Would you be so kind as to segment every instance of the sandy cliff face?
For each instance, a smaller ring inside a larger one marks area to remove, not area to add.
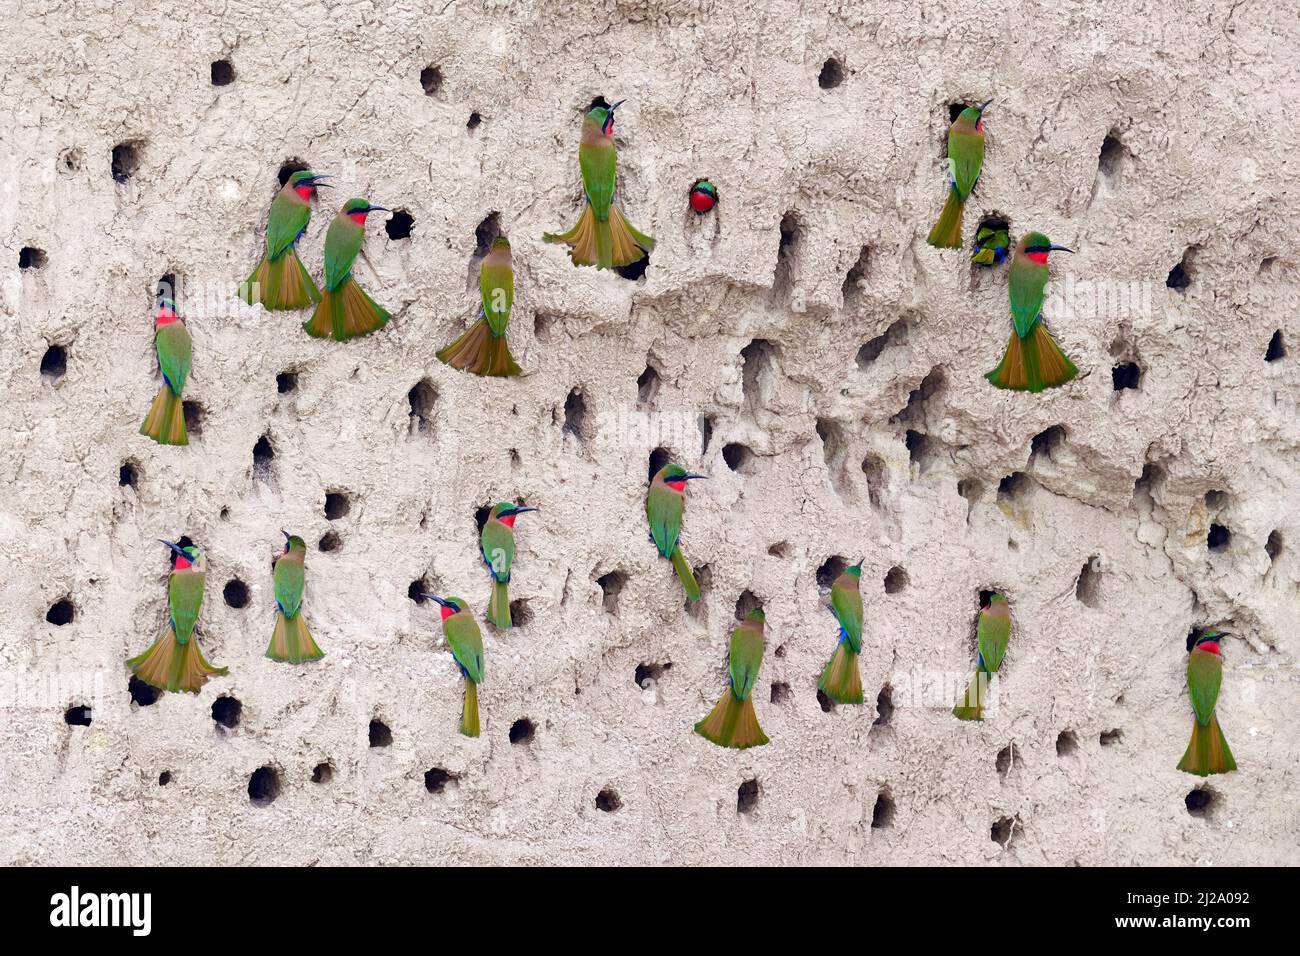
[[[6,862],[393,862],[1296,863],[1300,833],[1294,790],[1300,552],[1295,90],[1295,17],[1265,3],[1012,5],[992,15],[958,5],[660,2],[436,7],[305,4],[266,17],[225,4],[26,6],[4,54],[0,298],[0,554],[0,857]],[[1010,332],[1004,277],[923,243],[941,203],[949,106],[991,98],[985,175],[967,210],[966,237],[989,214],[1079,250],[1054,258],[1049,324],[1082,373],[1071,385],[1037,397],[997,392],[986,383]],[[278,169],[296,161],[336,176],[299,247],[318,278],[325,225],[353,194],[407,213],[410,234],[372,222],[356,276],[396,317],[379,335],[344,345],[307,339],[297,317],[243,306],[232,293],[257,260]],[[475,510],[507,497],[540,507],[517,524],[516,630],[487,633],[482,738],[457,735],[461,687],[433,608],[408,596],[421,587],[486,603],[489,582],[476,550]],[[642,279],[576,269],[540,237],[577,217],[579,117],[595,97],[619,98],[620,201],[658,244]],[[200,627],[208,658],[232,669],[197,695],[133,701],[124,667],[164,626],[166,538],[186,535],[207,551],[210,577]],[[470,318],[478,256],[497,232],[510,236],[517,273],[511,344],[527,375],[511,382],[475,380],[433,358]],[[195,342],[192,445],[162,449],[136,434],[156,386],[150,296],[162,275],[175,274]],[[754,698],[769,746],[725,753],[689,732],[725,686],[724,645],[736,613],[758,602],[767,610],[767,652]],[[1205,785],[1174,770],[1192,725],[1184,678],[1188,630],[1208,624],[1230,629],[1219,717],[1242,769]],[[823,708],[815,683],[836,636],[818,591],[838,565],[864,557],[866,706]],[[642,498],[655,449],[712,478],[691,487],[684,546],[705,587],[694,609],[646,538]],[[295,669],[263,658],[273,622],[271,563],[284,527],[309,541],[307,612],[326,660]],[[1008,594],[1016,622],[992,720],[962,725],[947,710],[971,670],[977,595],[986,588]],[[686,190],[701,175],[717,184],[722,202],[703,219],[688,210]],[[91,725],[68,724],[64,711],[89,704]]]

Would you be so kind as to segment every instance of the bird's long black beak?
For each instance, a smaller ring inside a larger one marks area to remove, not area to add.
[[[856,563],[852,566],[857,568],[861,568],[865,561],[865,557],[861,559]]]
[[[682,476],[683,480],[698,479],[707,479],[710,477],[702,474],[692,473],[689,472]]]
[[[1074,253],[1076,251],[1071,248],[1055,244],[1049,246],[1050,251],[1061,251],[1070,253]]]
[[[535,507],[523,506],[514,508],[514,512],[516,515],[528,512],[536,512],[540,510]]]
[[[329,182],[323,182],[323,180],[333,178],[330,174],[314,175],[307,180],[313,187],[319,187],[334,188]]]
[[[392,211],[386,207],[374,205],[369,205],[367,212],[384,211]]]
[[[285,537],[286,541],[286,545],[291,537],[290,533],[282,529],[281,532],[284,537]]]
[[[427,593],[422,593],[422,597],[426,599],[432,600],[443,607],[449,607],[448,602],[435,595]]]
[[[174,542],[169,541],[165,539],[157,539],[162,543],[168,546],[171,551],[178,555],[188,559],[188,557],[180,546]]]
[[[608,108],[611,113],[624,103],[626,102],[626,99],[621,99],[613,104]]]
[[[979,106],[979,111],[982,113],[994,100],[990,99]]]

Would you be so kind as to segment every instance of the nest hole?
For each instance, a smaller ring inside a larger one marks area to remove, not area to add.
[[[1115,365],[1112,369],[1112,382],[1114,391],[1133,390],[1140,390],[1142,370],[1136,362],[1126,362]]]
[[[414,219],[411,213],[403,208],[394,211],[384,224],[385,231],[390,240],[394,241],[408,239],[411,235],[414,223]]]
[[[595,804],[598,810],[608,813],[617,812],[622,806],[622,802],[617,792],[611,788],[607,787],[599,791],[595,799]]]
[[[329,553],[339,550],[342,545],[342,539],[334,530],[329,531],[319,540],[318,547],[321,552]]]
[[[142,142],[137,141],[126,141],[113,146],[111,153],[111,174],[114,181],[120,184],[125,184],[138,172],[141,161]]]
[[[334,767],[328,762],[323,762],[316,765],[313,769],[312,774],[310,779],[313,784],[327,784],[333,779],[334,773]]]
[[[232,696],[227,695],[216,698],[211,707],[212,720],[218,725],[227,729],[234,729],[239,725],[242,715],[242,702]]]
[[[38,270],[44,268],[47,263],[47,254],[39,248],[29,246],[20,248],[19,257],[19,270]]]
[[[419,75],[419,81],[425,95],[431,97],[436,96],[441,92],[444,80],[442,72],[438,66],[430,65],[423,68]]]
[[[737,813],[745,815],[753,813],[758,804],[760,793],[758,779],[748,779],[741,784],[737,791]]]
[[[47,611],[46,621],[56,626],[64,626],[71,623],[75,618],[75,607],[71,599],[65,597],[53,603]]]
[[[1287,352],[1281,330],[1279,329],[1274,331],[1267,346],[1265,357],[1266,362],[1275,362],[1280,360],[1286,356]]]
[[[1059,757],[1064,758],[1071,757],[1077,754],[1079,747],[1077,736],[1072,730],[1064,730],[1058,736],[1056,743],[1056,752]]]
[[[157,702],[161,692],[133,674],[128,681],[128,692],[133,704],[143,707],[151,706]]]
[[[337,520],[349,514],[351,509],[350,497],[348,493],[341,491],[326,492],[324,504],[324,512],[327,520]]]
[[[391,730],[388,725],[378,718],[373,718],[368,724],[368,744],[370,748],[382,748],[391,746],[393,739]]]
[[[628,575],[620,570],[613,570],[597,578],[596,582],[602,593],[602,605],[605,611],[614,616],[618,615],[619,600],[622,592],[628,580]]]
[[[458,776],[441,767],[432,767],[424,773],[424,783],[427,792],[437,795],[444,793],[448,785],[458,781]]]
[[[47,349],[42,358],[40,365],[40,374],[47,381],[51,383],[57,382],[66,374],[67,362],[67,353],[64,347],[53,343]]]
[[[565,400],[563,432],[574,435],[580,442],[584,440],[587,427],[587,408],[581,389],[575,386],[569,393]]]
[[[520,718],[512,723],[508,732],[508,739],[511,744],[529,744],[534,740],[536,732],[535,724],[529,718]]]
[[[233,578],[224,585],[223,592],[223,599],[227,606],[236,609],[242,609],[248,605],[250,596],[248,586],[237,578]]]
[[[837,88],[842,84],[844,77],[844,69],[840,60],[835,57],[829,57],[824,62],[818,76],[818,85],[821,89],[826,90]]]
[[[210,66],[210,77],[212,86],[227,86],[234,82],[236,75],[233,65],[229,60],[221,59],[212,62]]]
[[[73,726],[90,726],[92,719],[92,711],[91,707],[83,705],[79,705],[68,708],[65,712],[64,718],[66,724]]]
[[[437,392],[429,379],[425,378],[415,384],[408,392],[410,427],[411,434],[423,433],[432,431],[433,413],[437,397]]]
[[[873,808],[871,828],[876,829],[889,828],[893,826],[896,806],[890,793],[887,788],[879,792]]]
[[[250,801],[254,806],[267,807],[277,799],[281,791],[281,784],[279,772],[275,767],[269,765],[258,768],[250,777],[247,789]]]

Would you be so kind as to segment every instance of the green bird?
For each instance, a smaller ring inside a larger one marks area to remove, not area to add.
[[[275,563],[273,571],[274,590],[277,607],[274,631],[266,652],[267,657],[276,661],[296,664],[320,659],[325,655],[311,637],[302,609],[302,601],[305,584],[305,566],[306,546],[303,538],[281,531],[285,538],[284,551]]]
[[[834,581],[831,588],[831,609],[840,627],[839,639],[835,650],[821,676],[818,686],[832,701],[842,704],[862,704],[864,698],[857,660],[862,651],[863,603],[859,589],[862,561],[845,569]]]
[[[1041,232],[1031,232],[1018,240],[1008,272],[1008,289],[1013,328],[1005,354],[999,366],[984,377],[997,388],[1034,392],[1063,385],[1077,375],[1077,368],[1061,350],[1045,327],[1041,311],[1049,276],[1048,257],[1051,251],[1074,252],[1069,248],[1054,244]]]
[[[972,264],[988,267],[999,265],[1006,259],[1010,246],[1008,229],[1004,226],[996,225],[982,225],[977,229],[972,257]]]
[[[169,625],[163,636],[142,654],[127,661],[127,666],[142,680],[154,687],[171,692],[183,691],[197,693],[210,677],[225,675],[229,669],[211,665],[203,656],[193,635],[204,594],[206,563],[202,553],[192,545],[182,547],[175,543],[162,540],[173,553],[168,591],[169,601]]]
[[[680,540],[684,510],[684,494],[688,480],[706,478],[707,476],[688,472],[677,464],[668,464],[659,470],[652,480],[646,501],[646,512],[652,538],[661,555],[670,560],[681,582],[689,601],[697,601],[700,597],[699,586],[681,550]]]
[[[764,651],[764,613],[762,609],[754,609],[747,614],[745,620],[734,629],[730,639],[728,664],[729,676],[728,688],[708,716],[694,726],[695,731],[718,746],[743,749],[768,743],[769,739],[760,728],[753,704],[752,695]]]
[[[321,338],[332,337],[339,342],[366,335],[383,327],[392,317],[365,293],[352,276],[353,265],[362,245],[366,218],[372,212],[388,212],[385,207],[372,205],[365,199],[355,198],[347,201],[332,221],[327,231],[324,250],[325,272],[325,290],[312,316],[303,326],[310,336]]]
[[[1222,680],[1221,640],[1231,635],[1211,630],[1199,637],[1189,655],[1187,667],[1187,685],[1195,716],[1191,738],[1186,751],[1178,766],[1179,770],[1202,777],[1230,772],[1237,769],[1235,761],[1217,720],[1216,707]]]
[[[308,225],[311,215],[311,200],[316,197],[318,187],[331,187],[321,180],[329,177],[315,174],[307,169],[292,173],[273,201],[268,218],[265,255],[240,289],[240,297],[250,305],[260,303],[269,311],[296,311],[320,300],[320,292],[296,254],[296,243]]]
[[[465,681],[464,701],[460,731],[464,736],[477,737],[480,732],[477,686],[483,680],[484,662],[484,651],[480,629],[464,601],[455,597],[441,598],[431,594],[423,594],[424,598],[432,600],[440,605],[444,634],[452,653]]]
[[[163,298],[155,322],[155,351],[164,380],[140,429],[141,433],[164,445],[188,445],[188,438],[183,409],[182,394],[191,368],[192,352],[192,338],[183,320],[179,317],[171,300]]]
[[[494,240],[489,251],[480,264],[481,311],[479,320],[451,344],[437,353],[437,357],[446,364],[482,376],[504,377],[518,375],[521,371],[507,345],[506,333],[513,301],[514,288],[511,249],[507,238],[500,237]]]
[[[627,221],[613,201],[616,183],[616,150],[613,134],[615,110],[625,101],[621,100],[609,107],[593,107],[584,117],[579,152],[579,159],[587,204],[577,224],[567,232],[560,234],[547,233],[542,238],[549,243],[566,243],[570,248],[570,258],[575,265],[595,265],[598,270],[624,266],[638,261],[654,248],[654,240],[640,232]]]
[[[980,175],[984,158],[985,136],[982,125],[982,113],[993,100],[989,100],[978,107],[966,107],[951,124],[948,135],[949,186],[947,197],[939,218],[927,237],[928,244],[940,248],[960,248],[964,207]]]
[[[1012,621],[1009,605],[1005,596],[998,593],[992,593],[981,609],[977,624],[977,668],[965,693],[952,712],[958,719],[979,721],[983,718],[992,676],[997,673],[1005,656],[1009,642]]]
[[[512,626],[508,585],[511,578],[515,548],[513,526],[518,515],[539,510],[533,507],[517,506],[508,502],[501,502],[493,506],[480,534],[480,549],[483,560],[493,579],[492,591],[487,618],[497,629],[506,630]]]

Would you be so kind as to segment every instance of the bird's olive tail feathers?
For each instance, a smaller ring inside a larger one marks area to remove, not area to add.
[[[610,205],[608,220],[602,221],[597,219],[589,203],[576,225],[567,232],[559,234],[546,233],[543,241],[564,243],[570,246],[570,258],[575,265],[595,265],[599,270],[629,265],[641,259],[654,248],[654,240],[639,231],[629,223],[616,206]]]
[[[139,678],[154,687],[171,692],[183,691],[197,693],[210,677],[226,675],[228,668],[212,666],[203,656],[194,637],[183,644],[177,641],[173,629],[169,627],[162,637],[141,655],[128,660],[127,665]]]
[[[515,376],[521,374],[521,368],[510,353],[505,335],[493,336],[486,317],[480,319],[452,343],[437,353],[439,359],[450,366],[482,376],[499,377]]]
[[[480,731],[477,686],[473,681],[466,678],[464,682],[465,686],[462,719],[460,727],[460,731],[463,735],[471,737],[479,737]]]
[[[670,558],[687,596],[688,601],[699,601],[701,594],[700,589],[691,569],[681,550],[680,543],[674,547]]]
[[[279,258],[274,260],[264,257],[239,291],[241,299],[250,305],[261,303],[268,311],[297,311],[321,300],[321,293],[298,257],[295,248],[291,247]]]
[[[188,438],[181,397],[176,395],[168,384],[164,383],[154,399],[149,412],[140,429],[141,433],[164,445],[188,445]]]
[[[842,640],[837,646],[820,679],[818,686],[833,702],[840,704],[862,704],[864,699],[860,675],[857,661],[858,655]]]
[[[958,701],[952,712],[954,716],[961,720],[970,721],[982,721],[984,714],[984,706],[988,703],[991,675],[982,669],[977,669],[963,695]]]
[[[927,237],[927,243],[938,248],[960,248],[964,207],[964,202],[959,196],[955,188],[950,186],[947,197],[939,218]]]
[[[512,626],[508,588],[508,582],[501,582],[494,578],[488,612],[488,619],[495,627],[501,630],[509,630]]]
[[[1022,391],[1038,392],[1065,384],[1077,375],[1077,368],[1054,341],[1040,317],[1024,340],[1013,330],[1001,364],[985,376],[990,383],[999,388]]]
[[[371,333],[383,327],[391,317],[389,313],[375,303],[360,287],[352,277],[348,276],[336,290],[326,290],[312,316],[304,325],[304,329],[314,337],[322,338],[331,337],[338,341],[344,341]]]
[[[1202,727],[1194,717],[1192,734],[1188,747],[1177,769],[1202,777],[1236,770],[1237,766],[1218,722],[1216,713],[1212,713],[1208,724]]]
[[[695,725],[695,731],[710,741],[722,747],[743,749],[768,743],[769,739],[762,731],[758,723],[752,699],[738,700],[728,687],[720,700],[707,717]]]
[[[296,664],[321,659],[325,654],[313,640],[309,632],[304,614],[300,611],[291,618],[286,618],[282,611],[277,610],[275,625],[272,638],[266,652],[266,656],[276,661]]]

